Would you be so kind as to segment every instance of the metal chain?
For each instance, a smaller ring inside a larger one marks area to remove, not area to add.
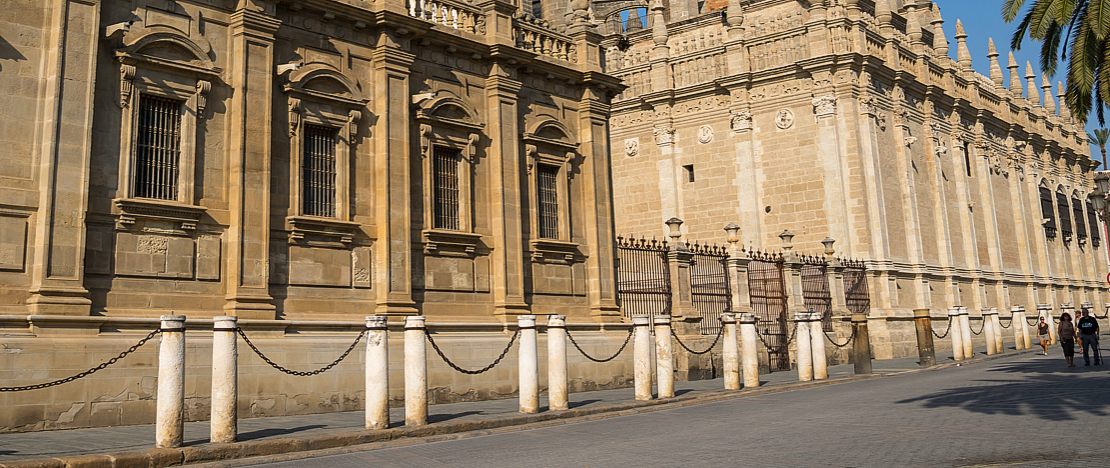
[[[1029,322],[1029,317],[1025,317],[1027,318],[1025,319],[1029,326],[1037,326],[1039,321],[1039,317],[1035,317],[1032,322]]]
[[[953,320],[952,321],[951,316],[949,316],[947,328],[943,334],[937,334],[935,330],[930,327],[930,331],[939,339],[944,339],[950,333]]]
[[[39,389],[47,388],[74,381],[92,374],[112,365],[141,347],[155,336],[162,331],[158,329],[153,331],[123,352],[103,363],[97,366],[72,376],[58,380],[33,385],[13,387],[0,387],[0,392],[14,392]]]
[[[673,328],[671,328],[671,335],[678,343],[682,348],[691,353],[697,355],[703,355],[711,351],[715,347],[717,343],[720,339],[723,334],[724,328],[725,327],[721,326],[717,335],[712,344],[705,350],[700,352],[694,351],[688,347],[681,341]]]
[[[977,336],[982,334],[985,329],[985,327],[986,321],[984,320],[982,324],[979,332],[975,332],[969,325],[969,330],[972,334]]]
[[[590,361],[601,363],[608,362],[616,358],[626,347],[633,335],[635,327],[631,327],[627,336],[623,344],[614,354],[607,358],[603,359],[598,359],[589,355],[580,347],[571,334],[569,329],[566,329],[566,335],[575,348]]]
[[[773,350],[780,351],[789,347],[789,344],[793,341],[797,330],[797,326],[792,327],[791,334],[784,344],[778,347],[770,345],[764,338],[763,334],[760,332],[758,327],[756,327],[757,337],[764,345],[768,350]]]
[[[266,356],[251,342],[242,329],[237,327],[235,330],[238,334],[255,353],[264,361],[272,367],[284,373],[296,376],[310,376],[319,374],[327,371],[337,365],[347,357],[366,334],[368,330],[364,328],[349,347],[335,360],[329,364],[321,368],[311,371],[297,371],[288,369],[277,364]]]
[[[830,337],[827,332],[822,329],[822,331],[826,338],[837,348],[843,348],[847,346],[854,339],[856,335],[856,327],[853,326],[851,335],[849,337],[843,344],[839,344]]]
[[[999,316],[999,326],[1004,329],[1008,329],[1012,327],[1013,325],[1013,316],[1009,317],[1010,325],[1008,326],[1003,326],[1001,320],[1002,322],[1003,318]]]
[[[462,373],[470,375],[475,375],[483,373],[495,367],[507,354],[513,345],[520,332],[519,328],[514,332],[505,348],[497,358],[490,365],[478,370],[470,370],[462,368],[451,361],[447,357],[435,342],[429,330],[425,328],[424,330],[427,337],[433,348],[440,357],[453,369]]]

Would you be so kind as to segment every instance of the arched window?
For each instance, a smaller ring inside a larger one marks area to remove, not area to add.
[[[1041,186],[1039,189],[1042,218],[1041,222],[1045,230],[1046,235],[1050,240],[1056,237],[1057,228],[1055,212],[1052,192],[1046,187]]]
[[[1072,213],[1075,224],[1075,230],[1079,244],[1084,245],[1087,239],[1087,229],[1085,223],[1085,217],[1083,211],[1083,206],[1074,193],[1071,201]]]
[[[1087,200],[1086,205],[1088,224],[1090,233],[1091,243],[1092,246],[1097,249],[1100,245],[1101,235],[1101,229],[1093,204]]]
[[[1067,197],[1068,196],[1061,191],[1057,191],[1056,196],[1056,201],[1059,214],[1060,226],[1060,230],[1065,242],[1067,242],[1071,240],[1073,233],[1071,218],[1071,214]]]

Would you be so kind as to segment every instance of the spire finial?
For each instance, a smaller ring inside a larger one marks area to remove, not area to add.
[[[1039,92],[1036,85],[1036,76],[1030,62],[1027,60],[1025,77],[1027,82],[1027,99],[1035,106],[1040,105],[1040,99]]]
[[[892,11],[890,5],[889,0],[876,0],[875,14],[880,26],[890,26],[892,23]]]
[[[1059,114],[1062,119],[1066,122],[1070,121],[1072,116],[1069,108],[1066,103],[1066,96],[1064,86],[1062,82],[1058,81],[1057,94],[1059,101]]]
[[[663,13],[665,8],[662,0],[656,0],[653,5],[652,9],[653,13],[652,28],[652,35],[653,41],[656,47],[665,47],[668,39],[668,34]]]
[[[1010,80],[1009,88],[1012,94],[1018,97],[1022,96],[1023,92],[1021,79],[1018,73],[1019,66],[1016,61],[1011,50],[1008,54],[1008,69]]]
[[[998,58],[1000,54],[997,51],[992,38],[988,38],[988,52],[987,56],[990,61],[990,80],[995,83],[995,85],[1001,88],[1004,83],[1004,78],[999,63]]]
[[[944,20],[942,19],[938,6],[935,18],[932,22],[933,28],[933,42],[932,46],[937,53],[942,56],[948,56],[949,47],[947,38],[943,29]]]
[[[972,65],[972,58],[966,44],[966,39],[968,36],[964,31],[961,20],[957,19],[956,26],[956,32],[955,37],[958,43],[957,58],[957,62],[961,69],[971,69]]]
[[[741,28],[744,19],[743,14],[743,8],[740,3],[740,0],[729,0],[728,7],[727,5],[726,19],[730,29],[735,28]]]
[[[1044,95],[1044,107],[1048,112],[1050,114],[1056,114],[1056,105],[1051,90],[1051,85],[1047,78],[1047,76],[1042,73],[1042,81],[1041,85]]]

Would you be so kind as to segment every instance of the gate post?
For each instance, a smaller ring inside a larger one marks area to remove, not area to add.
[[[981,310],[982,320],[982,333],[984,336],[986,342],[987,354],[991,355],[997,354],[1001,351],[997,348],[996,335],[991,309],[985,308]]]
[[[795,335],[796,347],[797,351],[796,358],[796,363],[799,381],[805,382],[813,380],[814,372],[811,347],[811,343],[809,322],[811,315],[809,312],[800,312],[794,314],[794,320],[796,328]]]
[[[656,347],[656,374],[658,398],[670,398],[674,396],[674,370],[671,329],[671,316],[662,315],[653,317]]]
[[[923,368],[936,365],[935,356],[935,350],[933,341],[930,309],[914,309],[914,314],[916,334],[919,353],[919,363]]]
[[[695,254],[680,240],[682,220],[677,218],[671,218],[666,223],[670,229],[670,245],[667,255],[671,284],[672,301],[671,306],[671,326],[677,336],[689,345],[704,347],[708,345],[700,330],[701,315],[694,306],[691,285],[691,268]],[[682,348],[672,351],[674,375],[677,380],[686,381],[712,377],[712,373],[709,355],[700,356],[685,352]]]
[[[851,318],[854,336],[853,352],[854,370],[855,374],[872,374],[872,369],[871,356],[868,329],[867,315],[862,313],[853,313]]]
[[[972,359],[974,355],[971,329],[970,327],[969,314],[967,308],[963,306],[958,307],[959,317],[959,323],[961,330],[962,344],[963,354],[965,359]]]
[[[828,379],[827,361],[825,349],[825,336],[823,328],[822,314],[815,312],[809,312],[809,327],[810,331],[813,373],[814,380]]]
[[[737,327],[735,314],[731,312],[724,312],[722,315],[722,325],[724,328],[723,334],[722,357],[724,372],[723,378],[724,388],[727,390],[740,390],[740,360],[737,337]]]
[[[738,320],[740,324],[741,346],[741,361],[744,384],[744,388],[755,388],[760,386],[759,374],[758,341],[756,326],[757,317],[751,313],[742,313],[738,315]]]
[[[808,311],[804,306],[804,300],[801,274],[802,265],[801,260],[797,254],[787,250],[783,255],[785,283],[787,290],[787,310],[793,312],[795,317],[800,313],[808,313]]]
[[[652,400],[651,390],[652,384],[650,363],[651,343],[648,328],[650,319],[646,316],[636,316],[632,318],[634,330],[633,344],[634,348],[634,383],[636,400]]]
[[[843,323],[834,319],[837,317],[846,317],[850,318],[851,314],[847,307],[847,303],[846,290],[844,286],[844,275],[845,267],[839,258],[829,256],[827,270],[831,300],[831,304],[830,317],[833,317],[834,333],[837,327],[834,325]],[[851,325],[849,321],[849,337]],[[837,349],[833,353],[840,353]]]
[[[963,338],[962,339],[963,329],[960,319],[960,309],[958,306],[948,308],[949,326],[949,333],[951,337],[953,354],[953,361],[961,361],[965,359],[964,355]]]

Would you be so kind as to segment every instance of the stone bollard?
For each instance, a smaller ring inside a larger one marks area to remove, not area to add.
[[[809,322],[810,313],[806,312],[799,312],[794,314],[794,318],[796,329],[796,362],[799,381],[805,382],[813,380],[814,373],[812,355]]]
[[[969,313],[966,307],[960,306],[959,308],[959,323],[961,326],[961,333],[964,358],[966,359],[970,359],[974,357],[971,328],[970,327]]]
[[[871,355],[867,317],[865,313],[854,313],[851,317],[854,338],[853,353],[854,370],[855,374],[870,374],[873,372],[871,359]]]
[[[1011,306],[1011,327],[1014,335],[1015,343],[1015,348],[1018,350],[1028,349],[1028,331],[1024,317],[1024,306]]]
[[[813,374],[814,380],[822,380],[828,378],[828,374],[827,361],[825,347],[825,336],[823,328],[822,314],[810,311],[809,324],[811,343]]]
[[[565,410],[569,409],[568,389],[565,315],[550,315],[548,319],[547,335],[548,357],[548,378],[549,410]]]
[[[740,324],[740,345],[741,363],[744,388],[755,388],[760,386],[757,334],[756,325],[757,319],[755,315],[751,313],[740,313],[737,317]]]
[[[723,370],[723,381],[725,390],[740,390],[740,361],[737,337],[737,328],[735,314],[730,312],[723,312],[721,315],[722,326],[724,327],[723,336],[722,352]]]
[[[213,318],[212,371],[211,408],[210,417],[210,442],[215,443],[232,443],[237,441],[237,337],[236,332],[237,316],[218,316]]]
[[[961,361],[965,359],[962,334],[962,326],[960,320],[960,307],[951,307],[948,309],[949,323],[949,333],[951,338],[953,351],[953,361]]]
[[[411,426],[423,425],[427,424],[427,372],[426,353],[425,316],[410,316],[405,318],[404,346],[405,354],[404,359],[405,417],[406,425]]]
[[[537,343],[537,333],[535,323],[536,315],[519,315],[518,320],[518,328],[520,335],[518,349],[519,379],[519,411],[526,414],[537,413],[539,406],[539,385]]]
[[[185,335],[185,315],[164,315],[160,317],[161,336],[160,340],[156,411],[156,447],[161,448],[175,448],[183,445],[184,413]]]
[[[636,400],[652,400],[651,357],[651,340],[648,328],[650,320],[648,316],[637,316],[632,318],[634,333],[633,341],[634,349],[634,376],[635,396]]]
[[[923,367],[933,366],[936,364],[931,321],[931,313],[930,309],[914,309],[915,328],[919,353],[919,365]]]
[[[996,342],[995,337],[994,323],[989,309],[982,309],[981,313],[982,317],[982,333],[986,342],[987,354],[992,355],[999,353]]]
[[[653,318],[656,346],[656,374],[658,398],[669,398],[674,397],[674,370],[670,315],[660,315]]]
[[[999,314],[997,308],[991,308],[991,319],[993,323],[995,346],[998,353],[1002,353],[1005,351],[1003,335]]]
[[[388,337],[387,316],[383,315],[366,316],[366,330],[365,381],[365,426],[367,430],[388,429],[390,424],[389,407],[388,354]]]

